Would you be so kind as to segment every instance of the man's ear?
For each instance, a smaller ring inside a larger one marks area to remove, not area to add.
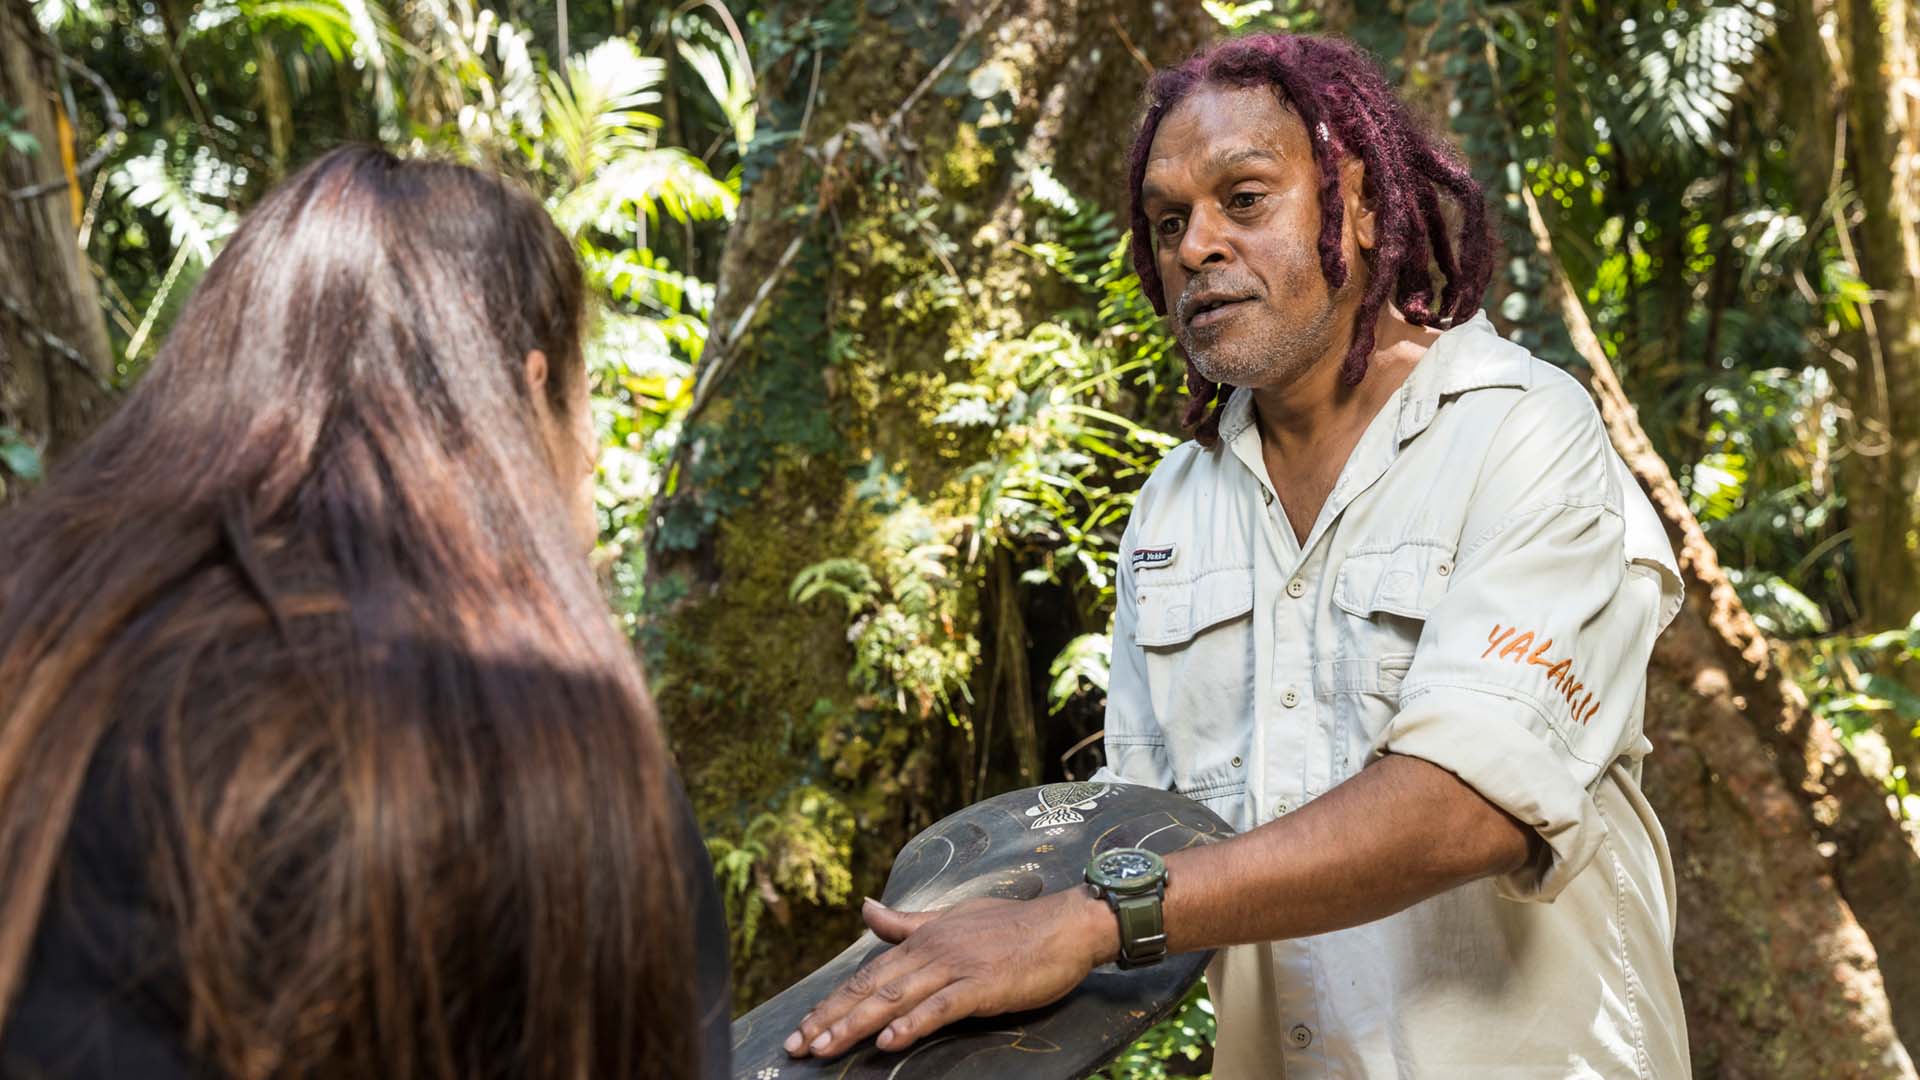
[[[549,372],[548,359],[542,350],[536,349],[528,352],[525,359],[525,373],[529,389],[535,391],[544,390]]]
[[[1358,155],[1350,154],[1339,162],[1340,184],[1344,206],[1345,221],[1349,222],[1358,247],[1364,251],[1372,250],[1376,244],[1378,219],[1369,194],[1364,162]]]

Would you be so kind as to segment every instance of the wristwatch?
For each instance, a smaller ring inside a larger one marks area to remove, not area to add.
[[[1085,879],[1096,897],[1104,899],[1116,914],[1120,931],[1119,968],[1130,969],[1157,963],[1167,955],[1167,939],[1164,931],[1163,904],[1167,873],[1166,867],[1159,855],[1147,849],[1131,847],[1113,849],[1095,855],[1086,868]]]

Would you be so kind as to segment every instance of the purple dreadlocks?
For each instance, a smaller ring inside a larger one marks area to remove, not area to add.
[[[1341,368],[1342,379],[1349,387],[1362,381],[1374,345],[1374,323],[1389,295],[1408,321],[1420,326],[1449,327],[1467,320],[1478,308],[1493,271],[1493,251],[1481,189],[1453,152],[1414,121],[1375,62],[1358,47],[1339,39],[1271,33],[1231,39],[1202,50],[1180,65],[1155,72],[1147,89],[1147,105],[1129,156],[1132,264],[1156,313],[1165,314],[1163,288],[1154,259],[1154,241],[1140,196],[1150,148],[1163,117],[1199,86],[1270,86],[1305,126],[1320,175],[1321,226],[1317,246],[1323,275],[1332,289],[1344,287],[1349,273],[1342,251],[1343,209],[1336,164],[1350,152],[1361,156],[1379,224],[1367,287],[1355,317],[1351,345]],[[1217,441],[1222,387],[1208,381],[1188,359],[1185,379],[1192,398],[1184,422],[1203,445]],[[1443,195],[1460,207],[1462,222],[1457,238],[1451,235],[1439,202]],[[1436,264],[1445,283],[1436,308],[1431,268]]]

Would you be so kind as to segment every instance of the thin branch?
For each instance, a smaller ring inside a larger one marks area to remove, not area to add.
[[[75,168],[72,180],[82,179],[99,167],[107,156],[118,143],[127,123],[116,96],[102,77],[80,62],[56,53],[56,60],[90,82],[99,90],[107,116],[108,132],[98,146]],[[66,189],[70,182],[69,177],[62,177],[10,191],[9,198],[18,203]]]
[[[181,245],[146,312],[141,323],[129,341],[125,354],[130,361],[137,356],[156,322],[159,314],[185,265],[192,249],[186,245]]]
[[[888,140],[904,121],[905,116],[923,95],[932,88],[963,52],[965,48],[1002,6],[1004,0],[995,1],[976,14],[958,38],[951,49],[907,96],[887,119],[883,134]]]
[[[1876,414],[1856,426],[1857,432],[1878,435],[1878,440],[1871,444],[1859,436],[1852,440],[1855,451],[1865,456],[1880,456],[1892,447],[1892,427],[1885,358],[1871,296],[1867,303],[1857,305],[1863,328],[1874,387]],[[1851,228],[1845,217],[1845,199],[1832,198],[1829,202],[1836,240],[1849,271],[1856,280],[1864,281],[1865,277],[1851,235]],[[1845,165],[1847,126],[1845,110],[1836,110],[1834,162],[1829,191],[1838,190]]]
[[[1155,70],[1151,62],[1135,44],[1115,15],[1110,13],[1108,17],[1111,26],[1125,48],[1148,75],[1152,75]]]
[[[720,355],[708,366],[703,366],[703,378],[697,378],[694,397],[683,422],[683,430],[690,430],[691,423],[710,401],[715,390],[731,367],[736,355],[730,346],[740,338],[760,306],[770,294],[775,284],[797,256],[808,233],[804,230],[796,234],[731,328],[720,341],[710,343]]]
[[[800,146],[804,147],[807,133],[814,110],[822,67],[823,51],[817,48],[814,51],[809,88],[796,141]]]

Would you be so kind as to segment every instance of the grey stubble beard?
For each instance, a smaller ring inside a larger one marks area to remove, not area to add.
[[[1274,325],[1265,333],[1250,333],[1242,327],[1236,341],[1201,343],[1182,328],[1175,334],[1188,358],[1203,377],[1216,384],[1238,387],[1262,387],[1291,383],[1312,366],[1329,343],[1335,310],[1331,302],[1321,305],[1311,319],[1303,322],[1270,320]]]

